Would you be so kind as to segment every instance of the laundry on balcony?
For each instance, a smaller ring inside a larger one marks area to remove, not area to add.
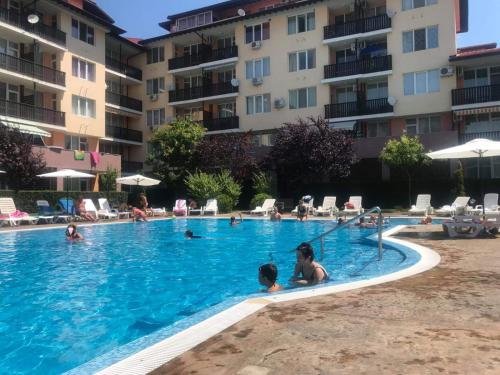
[[[90,152],[91,160],[91,166],[93,167],[97,167],[100,162],[100,156],[99,152]]]
[[[74,160],[83,161],[85,158],[85,152],[83,151],[78,150],[74,150]]]

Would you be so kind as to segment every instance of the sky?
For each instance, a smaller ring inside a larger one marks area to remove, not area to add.
[[[116,25],[128,31],[126,36],[131,37],[147,38],[165,34],[165,30],[159,27],[158,23],[166,20],[168,15],[174,14],[221,2],[224,0],[97,0],[98,4],[116,21]],[[469,0],[469,32],[458,35],[458,47],[493,42],[500,42],[500,27],[499,23],[500,5],[500,0]],[[451,0],[439,0],[443,1],[453,1]]]

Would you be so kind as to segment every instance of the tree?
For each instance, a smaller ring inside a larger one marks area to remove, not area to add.
[[[34,152],[32,148],[33,144],[33,140],[31,135],[22,133],[16,129],[7,128],[6,126],[0,126],[0,168],[6,172],[6,180],[9,187],[16,191],[23,189],[27,189],[32,188],[33,184],[39,179],[37,175],[42,173],[46,166],[45,160],[42,151]]]
[[[465,191],[464,176],[464,172],[463,167],[461,162],[459,160],[457,168],[453,173],[454,185],[453,191],[456,196],[464,196],[466,195]]]
[[[187,172],[194,169],[196,147],[203,137],[205,131],[203,127],[197,123],[187,119],[178,119],[172,123],[154,132],[150,142],[151,146],[151,151],[147,158],[147,163],[152,166],[154,173],[162,180],[171,184],[180,183],[184,180]]]
[[[252,151],[251,134],[249,133],[235,133],[211,135],[205,136],[197,146],[196,155],[197,153],[196,162],[197,166],[203,171],[214,173],[223,170],[229,170],[237,180],[241,181],[251,177],[254,172],[257,168],[257,163]]]
[[[311,117],[305,120],[299,118],[296,123],[287,123],[278,130],[274,144],[265,162],[274,166],[279,176],[299,187],[304,180],[317,179],[324,176],[331,178],[344,178],[350,175],[351,166],[356,162],[353,146],[354,142],[351,132],[331,129],[322,117],[315,118]]]
[[[405,173],[408,179],[408,193],[409,205],[411,208],[411,189],[412,177],[415,171],[422,166],[430,164],[430,159],[426,156],[424,147],[419,141],[418,137],[410,137],[403,135],[400,140],[392,139],[386,143],[380,155],[380,160],[392,168],[400,170]]]
[[[117,170],[108,166],[108,167],[105,173],[100,175],[101,185],[106,192],[106,196],[109,200],[110,195],[110,191],[116,191],[116,186]]]

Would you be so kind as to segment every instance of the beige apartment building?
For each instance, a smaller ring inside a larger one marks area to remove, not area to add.
[[[144,169],[148,140],[156,129],[186,116],[203,123],[209,134],[252,131],[256,147],[271,146],[277,128],[300,117],[324,116],[333,128],[355,130],[356,149],[359,159],[376,159],[387,139],[405,134],[419,135],[427,150],[448,147],[478,136],[500,139],[500,55],[495,44],[456,50],[456,35],[468,30],[468,0],[233,0],[171,16],[161,24],[169,33],[145,40],[133,40],[122,37],[124,30],[115,26],[112,19],[89,0],[40,0],[23,9],[22,1],[0,0],[1,51],[6,60],[0,60],[0,104],[0,122],[39,129],[50,168],[69,167],[102,173],[109,165],[123,173],[132,173]],[[500,161],[493,159],[490,166],[490,177],[500,178]],[[85,150],[84,162],[73,160],[73,150]],[[35,12],[41,16],[38,23],[31,25],[26,17]],[[98,188],[79,181],[80,189]],[[99,164],[95,166],[94,153],[99,153]],[[467,172],[473,175],[475,166],[471,165]]]

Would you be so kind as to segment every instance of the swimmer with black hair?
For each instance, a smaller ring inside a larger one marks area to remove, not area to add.
[[[294,273],[291,279],[291,281],[300,286],[315,285],[322,282],[328,281],[329,276],[325,268],[319,263],[315,261],[313,247],[308,243],[301,243],[296,249],[297,262],[296,263]]]
[[[188,239],[200,239],[203,237],[195,235],[194,235],[192,231],[190,230],[186,230],[184,234],[185,238]]]
[[[240,212],[239,215],[240,220],[238,222],[235,216],[231,216],[230,220],[230,224],[231,226],[235,226],[241,224],[243,221],[242,215]]]
[[[274,264],[270,263],[269,264],[265,264],[259,267],[259,273],[258,277],[259,283],[267,288],[267,292],[270,293],[279,291],[283,290],[283,287],[277,283],[278,272],[277,268]]]
[[[84,238],[81,234],[77,232],[77,228],[75,224],[69,224],[66,230],[66,236],[67,240],[72,241],[80,241],[84,240]]]

